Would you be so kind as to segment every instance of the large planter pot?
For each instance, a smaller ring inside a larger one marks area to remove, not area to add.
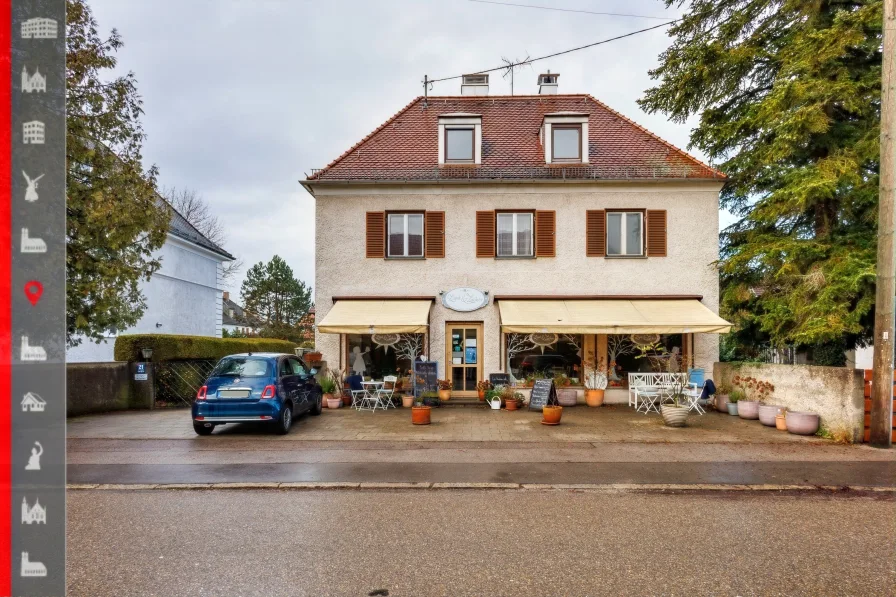
[[[758,408],[758,418],[763,425],[772,427],[776,426],[775,420],[775,416],[783,411],[782,407],[775,405],[764,405],[760,404]]]
[[[576,390],[570,389],[559,389],[557,392],[558,399],[558,403],[562,406],[575,406],[577,401],[577,394]]]
[[[801,411],[787,411],[785,415],[787,429],[790,433],[802,435],[814,435],[818,430],[820,422],[819,416],[817,413]]]
[[[518,405],[517,401],[512,399],[513,400],[510,400],[506,401],[505,406],[506,410],[510,411],[514,411],[518,409]]]
[[[787,431],[786,418],[786,414],[778,414],[775,418],[776,425],[776,429],[783,431]]]
[[[670,427],[684,427],[688,416],[688,409],[684,407],[680,407],[672,405],[663,405],[660,410],[664,423]]]
[[[402,398],[402,404],[403,408],[410,408],[413,406],[414,396],[412,395],[403,395]]]
[[[415,425],[429,425],[431,422],[431,407],[427,406],[414,406],[411,408],[412,414],[412,423]]]
[[[717,394],[715,397],[715,407],[717,411],[723,413],[727,413],[728,411],[727,405],[729,404],[728,395],[726,394]]]
[[[446,401],[450,400],[451,396],[451,390],[438,390],[438,395],[440,400],[442,401]]]
[[[598,407],[602,406],[604,400],[605,390],[601,389],[585,389],[585,399],[587,406],[592,407]]]
[[[726,406],[728,414],[734,416],[738,416],[738,403],[736,402],[728,402]]]
[[[760,405],[758,401],[746,401],[742,400],[738,402],[738,416],[741,418],[754,420],[759,418],[759,407]]]
[[[561,406],[556,406],[548,405],[543,407],[542,412],[543,415],[542,424],[551,425],[556,425],[560,423],[563,407]]]
[[[342,407],[342,399],[330,397],[326,400],[328,409],[336,409]]]

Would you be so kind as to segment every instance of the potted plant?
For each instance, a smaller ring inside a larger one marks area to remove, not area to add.
[[[728,396],[728,401],[726,406],[728,414],[734,416],[738,416],[738,403],[744,396],[743,392],[739,389],[731,390]]]
[[[411,409],[412,415],[412,424],[417,425],[429,425],[431,422],[431,407],[425,403],[428,394],[434,394],[434,392],[423,392],[420,396],[413,400],[413,404]],[[433,396],[437,399],[437,396]]]
[[[511,411],[517,410],[523,407],[525,400],[525,396],[520,392],[513,391],[510,398],[505,400],[505,404],[506,410]]]
[[[724,413],[728,412],[727,405],[729,401],[729,396],[731,389],[727,384],[719,383],[715,396],[715,407],[718,412]]]
[[[444,380],[440,379],[441,380],[437,380],[438,388],[438,396],[439,400],[444,401],[448,401],[451,397],[451,391],[453,386],[451,380],[445,379]]]
[[[679,381],[673,383],[670,389],[670,397],[673,404],[661,404],[660,409],[664,424],[670,427],[685,427],[689,410],[686,406],[682,406],[682,402],[685,398],[685,383]]]
[[[794,434],[805,435],[813,435],[818,431],[820,423],[820,418],[817,413],[805,411],[786,411],[785,415],[787,431]]]
[[[771,427],[776,427],[776,416],[784,413],[784,408],[778,405],[774,405],[760,404],[758,410],[759,419],[762,424]]]
[[[401,395],[402,405],[403,408],[412,408],[414,401],[414,395],[410,393],[406,393]]]
[[[565,374],[554,375],[553,381],[557,392],[558,401],[561,406],[576,406],[577,394],[576,390],[570,388],[572,380]]]
[[[491,409],[496,410],[500,410],[502,401],[501,398],[504,386],[497,386],[497,387],[486,390],[484,399]]]
[[[331,374],[320,378],[319,384],[323,393],[323,401],[327,403],[327,408],[333,409],[338,408],[342,405],[342,399],[334,396],[337,389],[337,385]]]
[[[595,368],[586,368],[585,379],[585,396],[586,404],[590,407],[598,407],[602,405],[604,398],[606,388],[608,384],[608,378],[603,359],[601,359]]]
[[[732,382],[744,392],[745,398],[740,400],[738,406],[738,416],[745,419],[759,419],[759,403],[774,391],[774,386],[768,382],[751,377],[745,377],[735,376]]]
[[[482,380],[477,383],[478,398],[481,402],[485,400],[485,395],[486,391],[492,388],[492,383],[488,380]]]
[[[441,405],[441,401],[437,392],[433,391],[426,391],[421,394],[420,399],[425,406],[438,407]]]
[[[543,418],[541,423],[545,425],[559,425],[561,419],[563,407],[556,405],[545,405],[542,410]]]

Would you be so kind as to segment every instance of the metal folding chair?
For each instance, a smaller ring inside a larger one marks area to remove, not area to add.
[[[384,376],[383,381],[384,383],[383,388],[376,391],[377,396],[380,400],[380,405],[384,410],[390,407],[397,408],[393,401],[394,389],[398,379],[397,376]]]

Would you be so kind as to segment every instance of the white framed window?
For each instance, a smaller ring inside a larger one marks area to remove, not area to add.
[[[497,213],[497,257],[533,257],[534,214],[529,212],[521,213]]]
[[[582,128],[581,124],[556,124],[552,126],[552,161],[582,162],[582,145],[581,138]]]
[[[445,132],[445,146],[444,150],[446,163],[474,163],[475,157],[475,131],[474,127],[462,128],[452,128],[446,127]]]
[[[607,246],[606,255],[611,256],[642,256],[644,252],[643,221],[643,212],[615,212],[611,211],[606,213],[607,223]]]
[[[419,213],[388,214],[388,257],[423,257],[424,214]]]

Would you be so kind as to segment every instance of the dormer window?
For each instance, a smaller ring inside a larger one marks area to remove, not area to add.
[[[476,165],[481,164],[482,144],[482,117],[478,114],[454,113],[440,115],[438,122],[438,135],[439,149],[438,153],[439,165]]]
[[[585,164],[589,163],[588,146],[588,123],[589,115],[575,112],[560,112],[545,115],[540,137],[543,145],[546,163],[581,163]]]

